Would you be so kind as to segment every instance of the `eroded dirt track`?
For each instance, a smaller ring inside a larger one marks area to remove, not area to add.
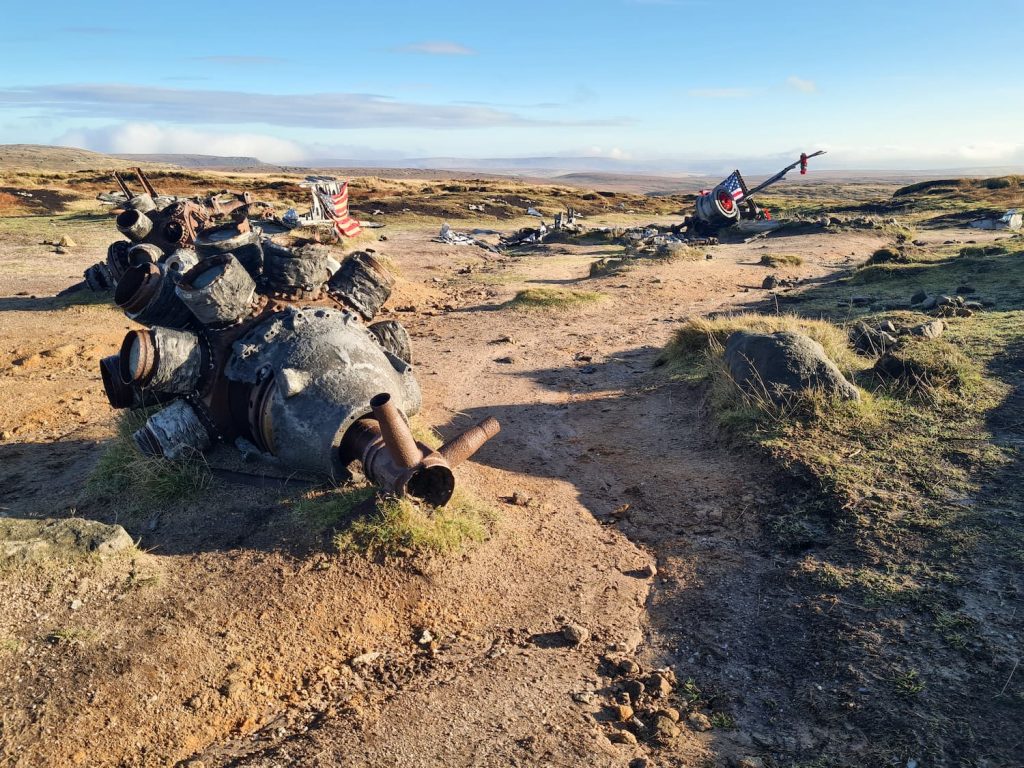
[[[799,254],[805,264],[783,272],[813,281],[824,279],[884,242],[876,233],[817,234],[708,249],[713,260],[662,262],[598,280],[584,277],[603,248],[563,246],[516,258],[431,243],[432,230],[396,228],[378,248],[400,268],[400,284],[388,306],[410,329],[425,401],[423,419],[448,436],[488,414],[500,419],[503,431],[461,472],[464,482],[501,512],[491,540],[459,557],[383,564],[333,552],[327,538],[311,538],[288,512],[287,491],[216,485],[200,500],[120,518],[148,552],[133,563],[115,561],[83,574],[69,567],[5,574],[13,589],[0,622],[5,705],[0,733],[0,765],[169,765],[192,758],[206,765],[627,765],[649,748],[609,743],[599,724],[611,695],[606,656],[629,655],[648,669],[671,665],[680,679],[725,692],[740,729],[691,730],[652,756],[658,765],[683,765],[757,751],[761,735],[744,730],[744,715],[763,717],[764,698],[738,696],[759,666],[764,633],[777,629],[772,559],[756,545],[759,515],[785,494],[770,471],[717,436],[697,390],[657,375],[653,362],[677,321],[690,315],[751,307],[769,296],[759,286],[769,270],[756,264],[766,249]],[[96,370],[98,359],[115,348],[129,323],[113,309],[16,294],[53,295],[101,255],[109,234],[97,228],[73,233],[80,242],[56,274],[25,268],[49,250],[13,234],[4,260],[19,265],[0,278],[0,506],[11,516],[99,515],[81,500],[83,484],[113,426]],[[599,291],[604,300],[563,311],[523,311],[506,305],[518,289],[541,286]],[[567,621],[587,627],[591,639],[572,648],[557,633]],[[807,732],[795,746],[810,748],[829,734]],[[418,642],[426,629],[437,642]]]

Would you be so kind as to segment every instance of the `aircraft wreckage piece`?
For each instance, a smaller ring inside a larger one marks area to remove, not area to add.
[[[128,267],[117,286],[116,300],[131,318],[152,327],[127,333],[118,355],[101,360],[101,373],[111,406],[132,408],[165,403],[132,438],[143,453],[175,459],[204,451],[217,442],[230,442],[247,454],[264,455],[289,472],[300,471],[339,480],[349,476],[352,462],[359,462],[366,477],[386,491],[444,505],[456,487],[453,470],[499,431],[498,422],[489,418],[435,451],[414,439],[407,420],[420,409],[421,395],[412,367],[408,332],[396,321],[371,322],[392,291],[393,277],[369,252],[356,252],[339,265],[328,248],[314,244],[289,249],[265,240],[258,244],[261,258],[242,261],[232,252],[212,251],[184,273],[149,261]],[[246,239],[240,251],[254,245]]]
[[[245,213],[254,203],[248,193],[225,193],[204,198],[179,198],[159,195],[141,169],[135,168],[135,173],[144,190],[141,194],[134,194],[123,177],[115,172],[114,176],[121,188],[126,201],[115,221],[118,231],[128,240],[116,241],[108,248],[107,259],[88,268],[84,275],[87,286],[96,291],[107,291],[115,287],[130,265],[147,260],[158,264],[174,253],[200,246],[197,240],[202,233],[208,239],[203,244],[207,250],[237,250],[240,260],[247,258],[242,246],[248,245],[251,252],[254,241],[258,248],[259,232],[250,229]],[[235,228],[227,242],[219,228],[210,226],[214,220],[230,215],[237,218],[227,226]]]
[[[764,181],[752,189],[748,189],[740,171],[736,170],[711,190],[702,190],[695,202],[694,214],[685,225],[692,229],[697,235],[712,235],[720,230],[736,224],[742,220],[759,221],[771,220],[770,212],[758,206],[753,199],[754,195],[781,180],[792,170],[799,165],[801,175],[807,174],[808,159],[824,154],[824,150],[808,154],[803,152],[799,159]]]

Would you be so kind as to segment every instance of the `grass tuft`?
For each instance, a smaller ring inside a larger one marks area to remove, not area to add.
[[[377,510],[364,518],[353,521],[349,527],[335,535],[334,541],[339,551],[365,554],[374,557],[405,556],[417,554],[445,554],[459,551],[469,545],[485,541],[489,536],[496,518],[494,510],[467,492],[459,490],[444,508],[433,508],[408,498],[378,497]]]
[[[785,253],[763,254],[759,262],[761,265],[776,268],[780,268],[786,266],[800,266],[803,262],[803,258],[796,254]]]
[[[599,302],[605,298],[603,294],[597,292],[565,290],[544,288],[533,288],[519,291],[513,300],[509,303],[509,307],[525,309],[563,310]]]
[[[146,456],[139,451],[132,439],[132,434],[144,425],[150,410],[122,412],[118,418],[116,435],[99,459],[86,484],[86,493],[89,498],[114,502],[121,508],[134,512],[153,503],[179,501],[193,498],[208,487],[211,477],[209,468],[201,454],[183,460],[173,461],[160,457]]]

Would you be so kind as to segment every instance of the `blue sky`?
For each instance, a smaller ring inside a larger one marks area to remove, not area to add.
[[[701,0],[480,1],[244,3],[178,1],[82,3],[53,0],[45,4],[12,3],[0,28],[0,143],[57,143],[118,152],[199,152],[251,156],[279,162],[326,158],[374,160],[430,156],[476,157],[595,156],[668,167],[724,167],[741,158],[768,163],[801,150],[828,149],[820,167],[905,168],[1024,165],[1024,56],[1016,28],[1024,6],[1018,2],[828,2],[728,2]]]

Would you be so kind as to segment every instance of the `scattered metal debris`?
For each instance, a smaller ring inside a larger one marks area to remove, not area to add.
[[[432,238],[432,241],[451,245],[460,246],[470,245],[479,247],[492,252],[497,252],[497,248],[483,241],[476,238],[471,233],[464,233],[455,231],[448,223],[443,223],[440,229],[438,236]]]
[[[971,221],[968,226],[976,229],[993,230],[1008,230],[1013,231],[1020,230],[1024,224],[1024,216],[1016,209],[1010,209],[1002,216],[998,218],[983,218]]]

